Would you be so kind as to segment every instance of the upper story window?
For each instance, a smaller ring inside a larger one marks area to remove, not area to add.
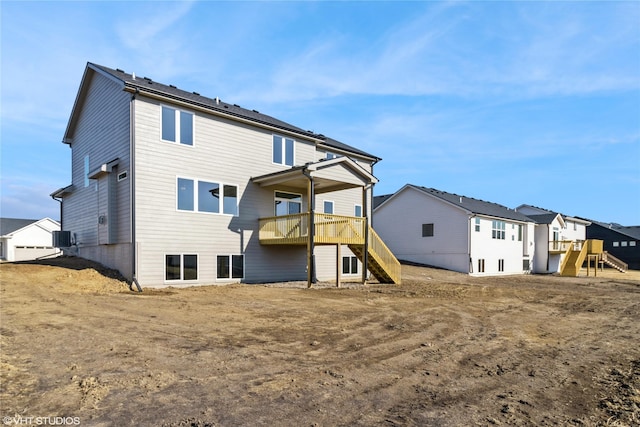
[[[362,209],[362,205],[360,205],[356,204],[354,210],[354,216],[357,217],[362,217],[363,215]]]
[[[481,222],[480,218],[476,217],[475,220],[475,231],[478,232],[480,231],[480,222]]]
[[[236,216],[238,215],[238,186],[205,181],[198,181],[186,178],[177,178],[177,209],[183,211],[192,211],[214,213],[219,213]]]
[[[291,166],[293,166],[295,162],[294,144],[294,140],[289,138],[273,135],[273,163]]]
[[[506,224],[504,221],[494,220],[492,222],[492,238],[494,239],[498,239],[505,240],[506,232]]]
[[[323,212],[327,214],[334,214],[334,202],[325,200],[323,203]]]
[[[186,145],[193,145],[193,114],[189,112],[184,111],[165,106],[162,106],[162,116],[161,120],[162,134],[162,140],[166,141],[175,142]]]

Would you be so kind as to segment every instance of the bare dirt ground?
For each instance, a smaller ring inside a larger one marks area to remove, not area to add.
[[[1,365],[0,412],[4,425],[36,425],[39,418],[41,424],[100,426],[338,426],[602,425],[617,426],[640,425],[640,274],[607,273],[595,277],[516,276],[482,279],[425,267],[403,266],[403,284],[305,288],[304,284],[214,286],[134,292],[112,272],[75,258],[61,258],[47,262],[0,265]]]

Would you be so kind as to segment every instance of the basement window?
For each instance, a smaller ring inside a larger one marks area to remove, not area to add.
[[[197,260],[198,256],[193,254],[170,254],[165,256],[165,280],[169,281],[188,280],[197,280],[198,276],[198,262]]]
[[[358,258],[354,256],[348,257],[350,256],[347,256],[342,258],[342,273],[345,274],[358,274]]]
[[[242,279],[244,276],[244,255],[217,255],[217,279]]]

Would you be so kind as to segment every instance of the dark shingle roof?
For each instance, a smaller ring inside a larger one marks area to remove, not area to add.
[[[442,191],[432,188],[410,185],[413,188],[441,199],[475,214],[483,215],[500,218],[526,222],[531,222],[530,218],[514,210],[502,205],[472,198],[452,193]]]
[[[592,220],[588,220],[595,224],[596,224],[604,228],[606,228],[635,239],[640,239],[640,226],[623,226],[617,223],[605,223]]]
[[[555,218],[560,214],[557,213],[548,213],[548,214],[526,215],[537,224],[551,224]]]
[[[27,226],[36,222],[40,220],[27,219],[7,218],[0,218],[0,235],[3,236],[7,235]]]
[[[373,209],[375,209],[381,204],[393,195],[394,194],[385,194],[387,195],[374,196],[373,201]]]
[[[92,67],[97,68],[121,81],[128,87],[153,93],[185,102],[227,115],[233,116],[286,131],[292,132],[316,139],[322,140],[325,145],[343,150],[374,159],[379,159],[378,157],[328,137],[303,129],[257,111],[243,108],[236,104],[230,104],[222,101],[217,98],[213,99],[203,96],[195,92],[190,92],[180,89],[173,85],[167,85],[154,81],[147,77],[134,76],[119,69],[114,69],[89,62]]]

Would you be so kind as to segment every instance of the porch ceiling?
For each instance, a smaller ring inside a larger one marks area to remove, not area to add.
[[[313,178],[315,194],[320,194],[352,188],[364,187],[368,185],[377,183],[378,181],[375,177],[349,158],[344,157],[334,159],[321,161],[291,168],[286,170],[252,178],[252,181],[264,187],[280,185],[303,190],[306,190],[309,182],[305,172]]]

